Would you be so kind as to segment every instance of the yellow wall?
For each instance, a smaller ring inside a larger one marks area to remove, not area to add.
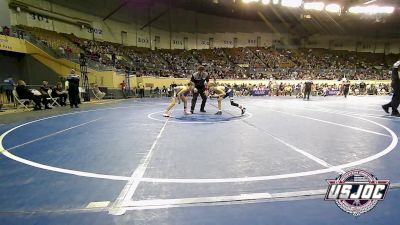
[[[142,77],[142,81],[141,81],[145,86],[146,87],[150,88],[150,86],[162,88],[164,86],[168,87],[169,86],[174,82],[177,84],[184,84],[190,81],[188,79],[176,78],[163,78],[149,77],[145,76],[147,77]]]
[[[148,77],[144,77],[142,78],[138,78],[141,80],[138,82],[143,82],[144,85],[147,86],[146,84],[153,84],[154,87],[159,87],[160,89],[163,85],[167,87],[175,81],[176,84],[184,84],[190,81],[188,80],[190,79],[170,78],[164,78]],[[228,84],[232,85],[235,84],[239,85],[241,84],[245,84],[256,85],[263,84],[267,85],[269,82],[269,80],[217,80],[218,83]],[[337,84],[341,83],[340,81],[332,80],[317,80],[313,82],[321,84],[319,83]],[[372,84],[381,83],[390,83],[390,80],[366,80],[363,82]],[[285,83],[296,84],[300,82],[305,82],[301,80],[276,80],[276,82],[281,83]],[[356,80],[352,81],[350,82],[352,83],[359,83],[362,81]]]
[[[269,80],[217,80],[217,82],[227,84],[248,84],[252,85],[265,84],[265,85],[269,83]],[[313,82],[317,84],[322,84],[328,83],[329,85],[334,84],[340,84],[341,82],[342,81],[332,80],[314,80]],[[304,80],[275,80],[275,82],[279,83],[283,83],[296,84],[302,82],[304,82]],[[375,84],[376,83],[389,83],[392,81],[388,80],[364,80],[365,83]],[[358,80],[352,80],[351,83],[359,83],[362,81]]]
[[[17,52],[21,53],[25,53],[27,52],[25,42],[25,40],[20,39],[2,35],[0,35],[0,50],[7,51]]]
[[[113,88],[119,89],[120,88],[121,88],[120,84],[125,80],[125,74],[118,74],[114,72],[113,72],[112,76],[113,80]],[[134,77],[130,77],[129,79],[131,89],[133,87],[137,87],[138,82],[138,78]]]

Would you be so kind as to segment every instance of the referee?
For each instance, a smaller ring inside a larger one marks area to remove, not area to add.
[[[197,100],[199,94],[201,95],[202,101],[201,105],[200,112],[206,112],[204,108],[207,100],[207,97],[205,93],[206,88],[206,84],[209,82],[209,78],[208,74],[203,66],[199,66],[201,67],[198,67],[198,71],[193,74],[191,78],[191,80],[195,85],[195,89],[196,87],[197,91],[194,91],[191,105],[191,109],[190,111],[193,115]]]
[[[79,108],[78,103],[79,105],[80,100],[79,91],[79,83],[80,79],[78,75],[76,73],[74,69],[73,68],[67,78],[68,82],[68,91],[70,106],[72,109],[75,105],[75,108]]]
[[[342,79],[343,83],[343,93],[345,98],[347,98],[348,94],[349,94],[350,86],[350,81],[345,78]]]
[[[392,116],[400,117],[400,113],[399,113],[398,109],[397,109],[400,103],[400,80],[399,76],[398,69],[400,65],[400,60],[393,65],[392,77],[392,81],[391,85],[393,89],[393,94],[391,102],[387,103],[389,104],[382,105],[383,110],[387,113],[389,113],[389,109],[391,106],[392,110]]]
[[[309,100],[310,96],[313,83],[313,80],[312,82],[311,77],[309,77],[309,80],[305,81],[304,99],[303,97],[304,101],[305,100],[307,96],[307,100]]]

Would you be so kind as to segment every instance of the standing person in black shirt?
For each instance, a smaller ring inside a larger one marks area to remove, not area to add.
[[[74,106],[79,109],[78,105],[79,101],[79,80],[80,80],[79,76],[75,74],[75,70],[73,68],[67,78],[67,79],[69,83],[68,87],[68,91],[69,97],[70,107],[73,108]]]
[[[400,117],[400,113],[399,113],[398,109],[397,109],[400,103],[400,79],[398,71],[398,69],[400,65],[400,60],[393,65],[392,76],[392,81],[391,85],[393,89],[393,94],[391,102],[388,103],[384,105],[382,105],[382,107],[386,113],[389,113],[389,109],[391,106],[392,110],[392,116]]]
[[[4,79],[4,83],[3,88],[5,91],[8,103],[13,103],[14,101],[13,95],[12,92],[14,88],[15,85],[14,82],[13,78],[10,75],[5,81]]]
[[[366,93],[366,84],[362,81],[360,84],[360,95],[365,95]]]
[[[305,81],[304,94],[304,99],[303,97],[304,101],[306,98],[306,96],[308,101],[310,96],[313,83],[311,79],[311,77],[309,77],[309,80]]]
[[[350,85],[350,81],[345,78],[343,78],[343,93],[345,98],[347,98],[347,97],[349,93]]]
[[[195,85],[195,89],[196,87],[197,91],[194,91],[191,106],[191,111],[190,111],[193,115],[198,95],[200,94],[202,99],[201,108],[200,107],[200,112],[206,112],[204,108],[207,100],[207,97],[205,93],[206,89],[206,85],[209,81],[209,77],[208,74],[203,66],[198,67],[198,71],[193,74],[191,78],[191,80]]]
[[[114,53],[112,53],[112,61],[114,68],[116,65],[116,54]]]

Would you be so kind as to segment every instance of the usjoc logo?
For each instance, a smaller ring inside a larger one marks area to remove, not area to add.
[[[343,174],[332,180],[327,180],[329,186],[324,200],[335,201],[338,206],[344,211],[353,215],[354,216],[358,216],[371,210],[377,205],[378,201],[384,200],[384,198],[389,188],[390,182],[389,180],[379,180],[373,175],[363,170],[352,170]]]

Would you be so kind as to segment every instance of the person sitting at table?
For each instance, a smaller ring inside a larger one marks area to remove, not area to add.
[[[52,97],[58,97],[59,99],[59,104],[62,106],[66,106],[67,94],[67,92],[63,87],[61,82],[58,82],[56,86],[54,88],[52,93]]]
[[[42,94],[42,98],[43,97],[49,98],[50,97],[48,93],[49,93],[50,87],[48,85],[48,81],[44,81],[43,80],[42,85],[40,88],[40,93]]]
[[[40,93],[36,94],[34,94],[31,90],[27,88],[26,84],[23,80],[19,80],[17,83],[16,91],[20,99],[28,99],[33,101],[35,105],[34,106],[34,110],[41,110],[41,103],[43,103],[44,104],[46,109],[51,109],[48,105],[47,98],[43,97],[42,96]]]

